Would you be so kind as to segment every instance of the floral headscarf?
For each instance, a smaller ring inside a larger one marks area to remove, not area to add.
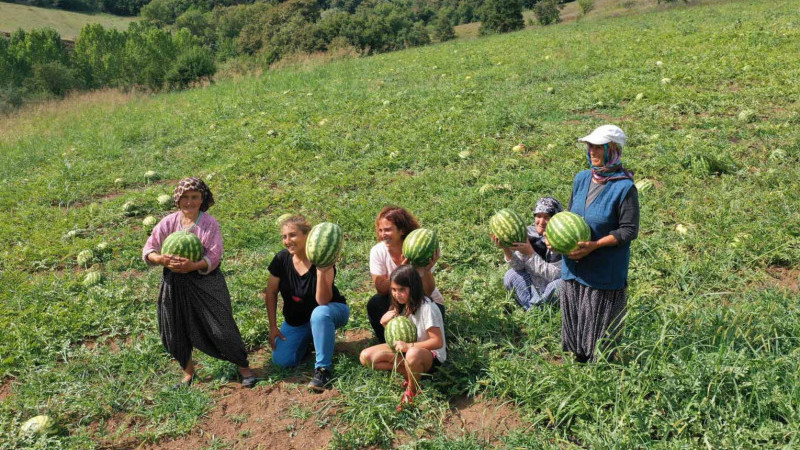
[[[603,184],[608,181],[628,178],[633,180],[633,173],[623,167],[621,160],[622,149],[620,145],[608,143],[603,145],[605,150],[603,162],[603,166],[599,167],[591,165],[591,154],[587,147],[587,159],[592,171],[592,177],[594,181]]]
[[[196,191],[201,193],[203,200],[203,202],[200,207],[200,211],[206,212],[210,206],[214,205],[213,195],[209,188],[201,179],[194,177],[189,177],[181,180],[176,187],[173,194],[173,200],[176,207],[179,207],[179,200],[186,191]]]

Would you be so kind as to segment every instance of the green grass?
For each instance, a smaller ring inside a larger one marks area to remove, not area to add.
[[[105,27],[123,30],[136,18],[117,16],[106,14],[87,14],[56,9],[44,8],[4,2],[0,2],[0,31],[13,32],[20,28],[27,31],[45,27],[55,29],[63,39],[74,40],[78,37],[80,30],[85,24],[98,23]]]
[[[257,292],[265,286],[267,264],[281,246],[273,220],[289,210],[340,224],[347,238],[336,282],[354,309],[349,328],[368,328],[363,305],[371,293],[367,264],[375,214],[386,203],[403,204],[439,233],[443,251],[436,280],[448,303],[447,333],[449,362],[427,386],[418,407],[394,413],[401,389],[381,374],[363,370],[353,356],[337,354],[334,435],[332,447],[397,446],[400,430],[421,448],[477,448],[485,444],[473,436],[443,438],[439,423],[450,398],[478,394],[515,402],[528,427],[499,440],[506,447],[796,447],[800,438],[800,309],[796,292],[779,287],[771,274],[777,267],[796,278],[800,260],[797,165],[800,160],[799,68],[800,14],[792,1],[750,0],[603,20],[591,20],[294,70],[272,71],[258,78],[223,81],[202,90],[132,99],[123,105],[91,107],[9,119],[21,125],[0,136],[0,207],[5,213],[0,226],[0,376],[14,378],[11,395],[0,403],[0,442],[12,448],[31,444],[17,434],[18,423],[37,413],[51,413],[63,427],[54,444],[81,449],[104,437],[91,426],[123,413],[138,424],[118,439],[139,443],[188,433],[212,405],[215,383],[182,395],[167,391],[179,371],[158,343],[155,309],[159,273],[144,266],[139,255],[146,236],[139,223],[146,213],[164,215],[155,198],[189,174],[206,177],[218,201],[211,211],[221,222],[226,244],[225,268],[238,324],[249,348],[263,348],[267,336],[266,313]],[[641,192],[642,230],[632,249],[628,320],[618,363],[560,364],[560,313],[555,307],[526,313],[512,307],[501,285],[504,263],[488,237],[487,220],[498,208],[509,207],[528,216],[537,197],[551,194],[566,202],[574,174],[585,166],[584,150],[575,140],[607,121],[619,124],[630,137],[623,158],[638,178],[654,179],[655,188]],[[75,256],[103,240],[112,244],[113,257],[101,262],[107,280],[99,287],[83,288]],[[224,381],[235,369],[202,357],[207,375]],[[111,336],[124,342],[117,351],[83,345],[86,340]],[[296,374],[266,366],[270,384]],[[129,200],[139,204],[141,215],[125,218],[121,208]],[[167,181],[147,184],[142,174],[154,169]],[[522,141],[532,150],[520,156],[510,148]],[[756,112],[752,122],[737,119],[745,108]],[[76,227],[87,231],[78,237],[66,237]]]

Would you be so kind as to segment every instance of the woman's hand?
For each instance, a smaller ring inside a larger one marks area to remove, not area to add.
[[[499,248],[504,248],[504,247],[500,241],[496,236],[495,234],[490,234],[491,239],[495,245]]]
[[[524,242],[517,242],[513,244],[511,248],[515,251],[517,251],[526,256],[530,257],[534,254],[534,250],[529,240],[525,240]]]
[[[186,258],[176,256],[168,255],[169,261],[165,266],[174,272],[179,273],[188,273],[197,270],[197,267],[196,263]]]
[[[414,345],[402,341],[396,340],[393,344],[393,348],[397,351],[400,352],[405,353]]]
[[[598,242],[596,241],[583,241],[578,243],[578,248],[574,250],[567,255],[569,259],[575,260],[579,260],[587,256],[599,247]]]
[[[272,350],[275,350],[276,346],[276,338],[280,338],[284,341],[286,340],[285,336],[281,333],[280,329],[276,327],[271,327],[270,329],[269,340],[270,346]]]
[[[430,260],[429,261],[427,265],[423,267],[423,269],[429,272],[439,260],[441,254],[440,249],[437,249]]]

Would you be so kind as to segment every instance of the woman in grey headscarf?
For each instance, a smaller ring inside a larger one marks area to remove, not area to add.
[[[516,243],[509,247],[503,247],[497,237],[492,234],[492,239],[498,247],[502,248],[506,260],[511,268],[506,273],[504,277],[504,284],[507,290],[513,291],[516,301],[527,310],[534,306],[557,301],[558,293],[561,283],[561,255],[549,250],[544,241],[544,235],[547,224],[552,216],[563,210],[561,203],[553,197],[543,197],[538,200],[534,209],[535,220],[533,225],[527,227],[528,241]]]

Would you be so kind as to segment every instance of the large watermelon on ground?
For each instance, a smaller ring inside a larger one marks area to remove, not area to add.
[[[57,428],[54,420],[50,417],[46,415],[38,415],[28,420],[22,424],[21,429],[22,433],[26,435],[43,434],[53,434],[57,432]]]
[[[501,244],[505,247],[511,246],[514,242],[524,242],[527,238],[526,225],[520,216],[512,210],[506,209],[500,209],[490,220],[490,230],[499,240]]]
[[[563,254],[568,254],[577,248],[577,243],[583,241],[589,241],[591,238],[591,232],[589,226],[581,216],[571,212],[564,211],[554,215],[547,224],[546,231],[546,237],[551,247],[556,251]]]
[[[192,261],[199,261],[203,255],[203,246],[199,238],[194,234],[188,231],[176,231],[168,236],[163,243],[161,253],[186,258]]]
[[[386,342],[390,347],[394,348],[394,341],[400,341],[408,343],[412,343],[417,341],[417,330],[415,325],[406,316],[397,316],[388,322],[385,328],[385,336]]]
[[[306,243],[306,253],[310,261],[316,266],[322,268],[332,266],[338,257],[343,245],[342,232],[341,228],[337,225],[329,222],[323,222],[313,227],[309,233]]]
[[[416,267],[423,267],[428,264],[436,251],[439,247],[438,237],[436,232],[425,228],[420,228],[413,231],[407,235],[403,243],[402,248],[403,255],[407,258],[412,265]]]

